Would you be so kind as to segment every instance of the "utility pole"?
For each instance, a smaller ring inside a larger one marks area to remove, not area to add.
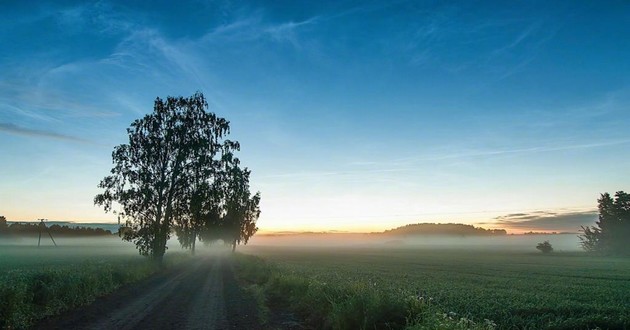
[[[44,228],[47,232],[55,247],[57,247],[57,245],[50,231],[44,222],[47,219],[39,219],[40,221],[39,228],[38,247],[40,247],[42,231],[42,228]]]

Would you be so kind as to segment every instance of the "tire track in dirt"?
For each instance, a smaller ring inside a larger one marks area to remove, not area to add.
[[[123,289],[109,296],[97,300],[89,306],[41,322],[36,328],[43,329],[114,329],[118,330],[143,329],[260,329],[256,317],[258,308],[253,300],[245,295],[233,278],[231,264],[224,255],[202,258],[198,258],[168,273],[156,275],[135,285]],[[231,314],[227,313],[226,298],[230,301]],[[234,300],[236,300],[239,311],[233,312]],[[229,292],[231,297],[225,297],[224,292]]]
[[[95,324],[91,324],[86,328],[93,329],[119,329],[123,330],[132,329],[139,326],[143,319],[147,319],[151,312],[155,310],[160,303],[165,301],[172,295],[174,290],[178,288],[183,282],[188,282],[196,270],[197,272],[202,264],[197,263],[182,273],[178,274],[174,277],[169,279],[164,283],[150,291],[140,296],[135,300],[128,303],[118,310],[113,311],[112,315],[107,315],[104,319],[98,320]]]
[[[204,284],[202,290],[198,292],[195,298],[192,309],[187,320],[187,329],[223,329],[228,328],[223,293],[223,279],[220,270],[220,261],[214,263],[210,270],[210,273]],[[206,313],[210,310],[215,311],[212,313]]]

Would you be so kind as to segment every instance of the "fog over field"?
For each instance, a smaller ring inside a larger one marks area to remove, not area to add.
[[[385,237],[367,234],[296,234],[294,235],[258,235],[251,238],[245,250],[253,249],[257,246],[302,247],[351,247],[398,248],[441,249],[491,249],[515,251],[537,251],[535,247],[539,242],[549,241],[556,251],[581,251],[577,234],[521,235],[509,235],[488,237],[452,236],[432,236],[392,237]]]
[[[41,246],[38,248],[38,235],[25,235],[5,237],[0,237],[0,270],[7,268],[18,268],[22,266],[42,266],[59,263],[63,264],[68,262],[99,261],[120,257],[131,258],[140,260],[144,259],[138,252],[133,243],[124,241],[115,235],[100,237],[75,237],[53,236],[57,246],[55,246],[49,236],[44,231],[41,238]],[[178,243],[176,238],[170,238],[169,243],[169,253],[175,253],[183,252]]]
[[[446,235],[436,236],[385,237],[371,234],[308,234],[267,235],[257,235],[251,238],[246,246],[237,246],[237,250],[253,251],[258,246],[272,247],[273,246],[290,248],[295,247],[323,248],[336,247],[361,247],[387,249],[385,248],[434,249],[438,250],[447,249],[493,249],[507,251],[536,251],[535,246],[540,242],[549,241],[557,252],[568,251],[581,251],[577,234],[510,235],[487,237],[453,236]],[[94,256],[102,254],[137,254],[134,244],[121,239],[116,235],[111,236],[78,238],[74,237],[54,237],[59,249],[65,251],[70,251],[74,254],[84,254]],[[0,248],[5,249],[11,247],[37,247],[38,235],[0,237]],[[174,234],[168,241],[168,252],[184,252]],[[42,233],[40,251],[46,251],[55,247],[46,233]],[[199,242],[197,246],[199,251],[219,249],[223,247],[221,241],[207,246]]]
[[[624,258],[596,258],[579,250],[577,234],[519,235],[402,235],[347,233],[318,233],[264,234],[253,236],[246,245],[238,246],[235,254],[220,241],[211,245],[197,243],[196,258],[190,258],[190,251],[182,249],[175,235],[170,237],[165,258],[175,275],[164,278],[165,284],[155,284],[165,273],[156,272],[146,258],[139,255],[133,243],[124,241],[116,235],[82,238],[63,236],[55,237],[56,247],[44,231],[38,248],[38,234],[0,237],[0,280],[0,292],[13,292],[14,288],[27,288],[17,293],[26,296],[37,295],[37,286],[23,283],[37,283],[39,278],[47,278],[52,291],[59,293],[64,303],[71,303],[87,282],[93,287],[102,287],[97,296],[121,288],[120,296],[112,305],[100,299],[94,310],[110,309],[104,316],[95,316],[95,322],[120,322],[119,315],[142,315],[144,322],[160,323],[162,315],[185,315],[192,310],[185,305],[191,300],[204,302],[208,296],[223,301],[222,292],[231,292],[225,303],[239,298],[233,275],[219,275],[232,269],[248,283],[255,283],[266,299],[282,297],[288,301],[301,301],[300,305],[319,306],[318,313],[333,313],[336,318],[354,320],[364,309],[329,312],[317,297],[326,296],[332,306],[343,304],[349,306],[369,302],[370,313],[386,319],[410,313],[445,315],[443,319],[422,321],[437,324],[463,318],[480,324],[489,323],[488,329],[537,328],[554,327],[565,329],[594,325],[612,329],[628,324],[627,309],[629,263]],[[177,309],[135,308],[147,305],[160,305],[164,301],[177,301]],[[554,246],[554,253],[542,254],[535,245],[548,240]],[[137,285],[144,294],[127,294],[124,288],[132,281],[139,281]],[[71,311],[60,319],[71,327],[79,324]],[[25,325],[40,320],[42,314],[28,314]],[[206,311],[212,315],[221,315],[221,310],[211,308]],[[20,314],[11,314],[13,324],[18,324]],[[179,275],[198,280],[175,280]],[[55,321],[42,320],[42,328]],[[229,283],[227,291],[220,289],[222,283]],[[358,328],[347,324],[336,329]],[[377,314],[391,309],[397,313]],[[145,298],[159,295],[163,300]],[[203,282],[202,291],[194,285]],[[193,294],[204,299],[190,299]],[[308,319],[296,309],[295,314]],[[128,312],[119,314],[120,307]],[[420,306],[412,310],[407,306]]]
[[[55,243],[60,247],[72,247],[91,246],[104,248],[105,247],[117,249],[135,248],[132,243],[123,241],[116,235],[96,237],[75,237],[59,236],[53,235]],[[29,234],[27,235],[17,235],[4,237],[0,237],[0,246],[9,246],[13,245],[24,246],[37,246],[38,240],[38,234]],[[54,245],[48,234],[44,231],[41,238],[41,247],[54,247]]]

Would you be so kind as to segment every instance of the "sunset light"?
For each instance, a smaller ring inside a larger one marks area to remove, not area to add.
[[[1,0],[0,9],[0,329],[116,329],[379,330],[630,329],[630,77],[630,1],[574,1],[282,0],[264,1],[194,0],[160,1],[85,0]]]
[[[366,230],[383,229],[409,222],[493,223],[507,214],[538,211],[561,213],[578,208],[592,214],[598,194],[628,185],[630,138],[628,132],[627,43],[618,43],[628,27],[618,28],[624,11],[550,3],[536,10],[528,7],[498,10],[466,3],[433,6],[419,3],[328,4],[301,10],[275,5],[232,8],[227,16],[221,6],[199,10],[191,3],[172,8],[166,5],[131,5],[107,1],[72,5],[44,4],[35,7],[19,2],[3,5],[4,43],[0,79],[0,145],[3,155],[0,208],[9,219],[26,221],[44,217],[57,220],[114,222],[117,218],[92,205],[98,181],[109,169],[111,148],[125,141],[125,129],[133,119],[150,111],[154,98],[204,91],[210,104],[209,109],[230,120],[233,138],[242,143],[241,159],[252,171],[251,187],[262,192],[260,228],[303,230],[319,229]],[[188,16],[185,26],[160,15],[166,13]],[[578,224],[591,225],[596,218],[592,217]],[[575,222],[563,229],[575,231]]]

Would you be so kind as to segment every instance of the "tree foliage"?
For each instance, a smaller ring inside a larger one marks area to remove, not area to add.
[[[611,254],[617,254],[630,255],[630,244],[628,240],[630,237],[630,194],[621,191],[617,191],[614,198],[608,193],[601,194],[598,200],[599,217],[596,226],[586,227],[582,226],[582,233],[579,237],[581,241],[581,246],[588,251],[596,251]]]
[[[260,193],[251,195],[249,181],[251,171],[247,168],[241,168],[239,159],[229,152],[224,152],[220,164],[218,176],[210,190],[209,201],[219,201],[208,204],[209,208],[205,208],[201,216],[202,221],[199,237],[204,243],[209,244],[219,240],[232,246],[233,251],[237,244],[245,243],[257,232],[256,222],[260,214]]]
[[[226,157],[226,175],[224,189],[225,198],[224,233],[223,239],[231,245],[234,251],[236,245],[242,242],[247,243],[249,238],[254,235],[257,230],[255,223],[260,214],[259,204],[261,195],[257,193],[252,197],[249,188],[249,179],[251,171],[246,168],[242,170],[239,166],[239,160],[234,158]]]
[[[224,139],[229,132],[229,121],[205,110],[209,107],[202,93],[197,93],[188,98],[170,96],[165,100],[157,98],[154,104],[154,111],[141,119],[135,120],[127,130],[129,142],[115,147],[112,156],[114,165],[109,176],[105,177],[98,186],[105,191],[95,197],[95,203],[104,207],[105,211],[115,211],[125,222],[124,240],[134,241],[141,254],[161,259],[167,248],[166,243],[174,229],[182,247],[194,249],[196,240],[202,232],[218,228],[226,213],[225,196],[219,187],[225,186],[224,159],[238,159],[232,154],[240,148],[239,143]],[[118,204],[120,209],[116,211],[114,203]]]
[[[8,226],[7,221],[5,216],[0,216],[0,232],[4,232],[7,231]]]
[[[543,253],[549,253],[553,252],[553,248],[549,241],[545,241],[541,243],[539,243],[537,244],[536,249],[540,250]]]

